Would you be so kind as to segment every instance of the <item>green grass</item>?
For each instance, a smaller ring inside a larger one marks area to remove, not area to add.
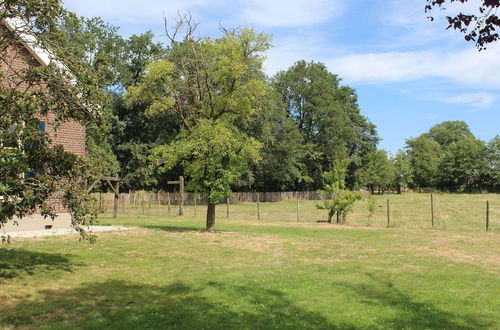
[[[364,228],[351,226],[276,221],[261,223],[247,219],[218,219],[218,234],[201,233],[203,219],[191,217],[123,216],[116,219],[104,218],[102,224],[117,224],[138,227],[132,231],[115,233],[100,233],[96,245],[79,242],[76,236],[36,239],[17,239],[11,244],[0,247],[0,328],[36,329],[40,328],[125,329],[363,329],[500,329],[498,313],[500,309],[500,236],[499,232],[453,231],[401,228]]]
[[[347,224],[355,226],[387,227],[387,199],[390,199],[390,226],[398,228],[432,228],[430,194],[418,193],[405,193],[401,195],[394,194],[376,195],[376,211],[371,217],[368,210],[368,201],[365,199],[357,203],[353,213],[348,216]],[[440,229],[461,231],[468,230],[485,231],[486,200],[490,201],[490,230],[495,231],[500,230],[500,194],[438,194],[434,194],[435,228]],[[263,222],[297,222],[297,201],[285,201],[271,203],[260,203],[260,217]],[[120,206],[120,214],[127,216],[161,216],[168,215],[168,209],[166,205],[153,205],[149,207],[145,206]],[[326,211],[318,210],[315,206],[322,201],[309,201],[301,200],[299,204],[299,222],[313,222],[326,219]],[[257,203],[244,203],[242,204],[230,204],[230,218],[245,220],[253,222],[257,221]],[[217,218],[226,218],[226,204],[217,206]],[[207,207],[199,204],[196,208],[196,215],[201,218],[205,217]],[[186,216],[194,217],[195,209],[194,205],[187,205],[184,210]],[[178,205],[172,205],[170,214],[175,215],[178,211]],[[110,216],[112,211],[111,207],[107,205],[105,214]]]

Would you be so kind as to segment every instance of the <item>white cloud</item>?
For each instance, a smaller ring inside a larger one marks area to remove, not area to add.
[[[349,82],[353,82],[369,84],[394,83],[437,78],[460,84],[468,87],[494,89],[500,89],[500,60],[500,45],[495,45],[482,52],[472,49],[461,51],[446,51],[434,50],[410,52],[391,52],[358,54],[329,59],[325,61],[332,72],[337,72]]]
[[[471,107],[476,109],[480,109],[491,108],[495,103],[498,97],[497,95],[490,93],[482,92],[477,93],[468,93],[451,96],[446,96],[430,97],[432,99],[446,103],[457,104],[463,104]]]
[[[298,26],[313,25],[323,23],[332,18],[340,16],[344,12],[344,7],[340,1],[334,0],[252,0],[245,3],[243,11],[246,19],[253,23],[263,26]]]

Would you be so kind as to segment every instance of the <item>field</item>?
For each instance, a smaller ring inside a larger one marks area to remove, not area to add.
[[[387,198],[390,203],[390,226],[397,228],[432,228],[430,194],[418,193],[405,193],[401,195],[394,194],[380,195],[374,195],[377,204],[374,214],[370,216],[366,198],[356,204],[353,214],[348,216],[347,223],[352,226],[358,226],[387,227]],[[460,231],[469,230],[485,231],[486,200],[490,202],[490,230],[500,230],[500,194],[434,194],[435,229],[454,230]],[[259,203],[260,221],[267,222],[297,222],[297,201],[283,201],[270,203]],[[164,216],[169,214],[167,205],[150,205],[146,203],[142,205],[130,206],[120,206],[120,214],[127,216]],[[326,220],[326,212],[315,207],[322,201],[315,201],[299,200],[299,222],[314,222]],[[258,220],[256,203],[229,204],[229,218],[253,222]],[[185,216],[205,218],[206,206],[198,205],[195,212],[195,205],[187,205],[184,209]],[[227,218],[226,204],[222,204],[217,207],[217,218]],[[109,202],[104,208],[106,217],[112,215],[112,206]],[[178,213],[178,205],[171,205],[170,216]]]
[[[95,245],[79,242],[77,236],[20,239],[0,247],[0,329],[72,328],[93,329],[316,329],[500,329],[500,233],[475,230],[436,230],[400,227],[390,228],[289,221],[272,218],[271,209],[282,202],[263,210],[264,221],[259,222],[254,219],[239,219],[236,210],[225,220],[225,208],[220,208],[222,219],[218,220],[218,234],[203,234],[203,218],[135,215],[101,219],[103,224],[122,224],[135,228],[130,231],[100,234]],[[289,212],[295,220],[294,208],[290,206]]]

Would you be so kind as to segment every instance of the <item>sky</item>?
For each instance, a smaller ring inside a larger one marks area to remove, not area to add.
[[[460,11],[468,13],[475,12],[479,0],[472,0],[467,4],[433,11],[434,21],[428,20],[424,9],[426,0],[170,0],[64,0],[65,7],[81,16],[102,18],[107,22],[120,28],[119,32],[125,37],[151,30],[155,33],[158,42],[166,42],[164,35],[164,15],[172,23],[178,13],[190,12],[194,20],[200,23],[198,32],[201,36],[220,37],[219,24],[227,28],[250,27],[273,36],[273,48],[266,54],[265,71],[270,75],[288,68],[299,60],[324,62],[331,72],[342,78],[342,84],[351,86],[357,90],[361,112],[375,124],[382,140],[378,146],[393,154],[403,147],[406,139],[420,135],[434,125],[446,120],[463,120],[469,125],[474,135],[485,142],[500,134],[500,42],[478,53],[473,43],[466,42],[461,34],[453,30],[446,30],[447,24],[444,17]]]

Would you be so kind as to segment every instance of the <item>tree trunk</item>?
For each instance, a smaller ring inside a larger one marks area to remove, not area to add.
[[[337,211],[336,216],[337,223],[340,223],[340,213],[341,212]]]
[[[328,216],[328,223],[331,223],[331,219],[332,219],[334,213],[331,211],[329,211]]]
[[[207,208],[206,225],[206,232],[210,232],[214,233],[215,231],[215,217],[216,205],[217,204],[208,202]]]

